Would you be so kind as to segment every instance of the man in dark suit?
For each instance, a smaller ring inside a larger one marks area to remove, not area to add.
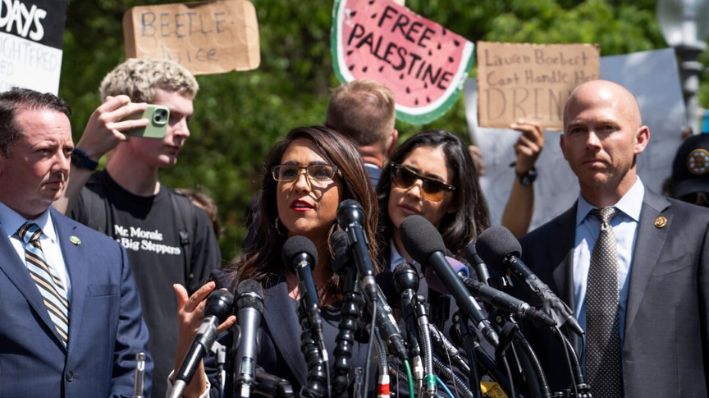
[[[708,392],[707,377],[709,370],[709,213],[702,208],[663,197],[648,190],[637,175],[636,166],[637,156],[645,149],[650,137],[650,129],[642,124],[638,104],[633,95],[620,85],[606,81],[591,81],[578,86],[570,95],[564,110],[564,132],[561,138],[561,150],[580,183],[580,196],[576,204],[560,216],[527,235],[522,241],[524,260],[573,310],[585,332],[584,339],[577,339],[577,348],[586,377],[595,397],[706,397]],[[533,338],[553,391],[570,387],[565,355],[554,339],[540,333]]]
[[[70,158],[73,148],[68,106],[56,96],[23,89],[14,89],[0,95],[0,244],[0,369],[0,397],[134,397],[134,375],[136,354],[146,352],[145,396],[149,396],[152,361],[147,353],[148,331],[142,319],[139,299],[125,251],[113,240],[65,217],[49,207],[61,194],[69,177]]]

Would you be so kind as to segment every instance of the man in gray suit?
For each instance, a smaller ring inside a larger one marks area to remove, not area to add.
[[[576,204],[560,216],[527,235],[522,241],[524,260],[534,272],[572,308],[585,332],[584,338],[576,341],[581,365],[595,397],[706,397],[708,392],[707,375],[709,369],[709,213],[706,209],[663,197],[648,190],[637,175],[637,156],[646,149],[651,133],[642,123],[637,101],[630,92],[618,84],[600,80],[583,83],[571,93],[564,110],[564,131],[560,143],[563,154],[579,181],[581,194]],[[571,386],[565,355],[555,339],[542,331],[529,333],[554,392]]]

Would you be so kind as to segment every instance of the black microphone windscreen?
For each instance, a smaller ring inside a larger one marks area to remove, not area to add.
[[[332,270],[336,273],[340,273],[351,261],[351,255],[348,242],[347,234],[340,229],[336,229],[332,234],[330,238],[330,244],[334,255],[331,265]]]
[[[519,242],[511,232],[506,228],[502,226],[492,226],[481,233],[476,244],[477,252],[486,264],[493,267],[500,267],[505,257],[509,255],[520,257],[522,252],[521,246]]]
[[[353,222],[356,222],[360,224],[364,224],[364,211],[362,205],[357,201],[353,199],[346,199],[340,203],[338,209],[337,214],[337,218],[338,224],[342,229],[346,229],[349,224]]]
[[[263,312],[263,289],[260,283],[252,279],[247,279],[240,282],[237,287],[237,308],[239,309],[248,307],[257,309],[259,312]]]
[[[437,229],[425,218],[419,215],[413,215],[405,218],[400,227],[400,231],[401,239],[408,253],[420,264],[425,265],[428,261],[431,254],[438,251],[445,252],[445,245],[441,236]]]
[[[419,287],[419,277],[417,271],[413,267],[406,263],[402,263],[395,269],[393,275],[395,287],[398,293],[402,293],[406,290],[410,289],[416,292]]]
[[[313,242],[309,239],[303,236],[297,236],[293,236],[287,239],[282,248],[282,258],[285,264],[290,265],[294,256],[304,253],[312,257],[313,265],[317,262],[317,250]]]
[[[206,316],[214,316],[221,321],[225,320],[232,312],[234,296],[228,291],[224,289],[220,289],[214,291],[208,296],[204,312]]]

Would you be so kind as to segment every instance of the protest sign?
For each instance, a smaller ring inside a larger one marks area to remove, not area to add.
[[[393,91],[396,103],[397,117],[402,120],[417,124],[430,122],[445,113],[459,96],[468,71],[472,63],[473,44],[462,37],[390,0],[335,0],[331,38],[331,49],[335,73],[342,82],[364,79],[374,80],[385,85]]]
[[[0,91],[6,91],[14,86],[28,88],[42,92],[58,93],[62,60],[62,46],[67,4],[65,0],[0,0]]]
[[[254,7],[248,0],[220,0],[196,3],[166,4],[162,5],[133,7],[126,12],[123,19],[126,57],[168,59],[178,62],[195,74],[208,74],[255,69],[260,63],[258,24]]]
[[[507,127],[511,123],[521,118],[533,119],[550,129],[559,129],[562,123],[561,114],[565,100],[569,93],[576,85],[599,77],[599,51],[597,47],[589,44],[554,44],[548,45],[523,43],[519,44],[509,43],[477,42],[477,48],[479,97],[478,106],[478,118],[482,127]]]
[[[685,110],[674,49],[663,49],[601,58],[601,77],[623,85],[637,96],[644,123],[650,128],[651,138],[648,146],[638,158],[638,174],[647,188],[660,193],[662,183],[671,173],[672,160],[681,140],[680,130],[686,123]],[[477,121],[477,85],[474,79],[469,79],[465,85],[466,116],[473,141],[480,147],[485,163],[485,175],[479,180],[488,203],[493,223],[499,224],[504,207],[508,199],[515,173],[509,165],[515,158],[513,146],[520,134],[510,129],[482,128]],[[531,230],[571,207],[578,196],[579,190],[577,180],[564,159],[559,146],[560,133],[546,131],[544,148],[536,163],[538,177],[534,183],[535,199]]]

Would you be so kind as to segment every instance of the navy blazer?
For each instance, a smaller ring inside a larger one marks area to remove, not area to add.
[[[63,255],[71,285],[69,337],[67,348],[62,344],[43,304],[41,296],[24,263],[5,236],[0,237],[0,397],[84,397],[88,398],[109,397],[133,397],[135,355],[139,352],[147,352],[148,330],[142,319],[139,298],[125,250],[113,240],[66,217],[51,209],[51,215]],[[145,390],[148,397],[151,384],[152,361],[148,354],[146,364]]]
[[[624,344],[622,349],[625,397],[708,397],[709,346],[709,210],[682,202],[665,198],[646,189],[643,202],[630,271],[628,304],[626,311]],[[524,262],[563,300],[575,310],[572,268],[575,235],[576,205],[563,214],[528,234],[522,240]],[[557,391],[570,385],[565,356],[556,338],[540,331],[530,331],[553,391]],[[577,339],[577,346],[583,342]]]

